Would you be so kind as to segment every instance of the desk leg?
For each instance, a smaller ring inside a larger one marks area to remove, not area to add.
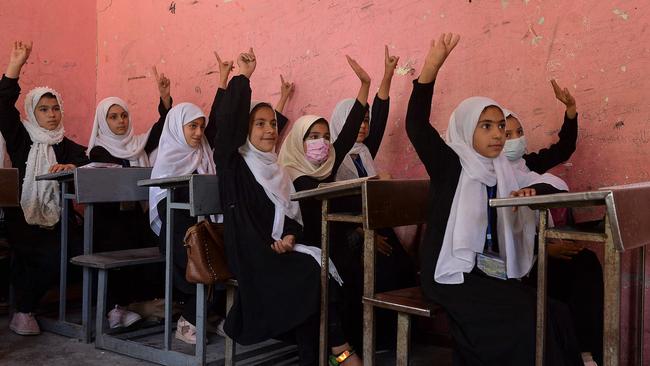
[[[363,293],[364,297],[374,298],[375,292],[375,231],[370,229],[364,228],[364,246],[363,250],[364,266],[364,289]],[[363,303],[363,364],[366,366],[372,366],[375,362],[375,327],[374,307],[368,303]]]
[[[172,304],[173,268],[173,229],[174,225],[172,204],[173,202],[174,189],[168,189],[167,192],[166,219],[166,258],[165,281],[165,313],[164,350],[171,350],[172,346]]]
[[[226,335],[225,342],[225,366],[233,366],[235,363],[234,359],[236,354],[235,343],[233,339],[227,336]],[[234,303],[235,287],[227,285],[226,288],[226,314],[228,314]]]
[[[547,282],[547,275],[546,268],[547,264],[546,243],[546,234],[548,214],[548,210],[539,210],[539,217],[538,250],[538,266],[537,311],[536,336],[536,366],[544,366],[546,318]]]
[[[90,342],[92,337],[91,330],[92,332],[91,321],[92,316],[91,309],[92,305],[91,300],[93,288],[92,279],[93,272],[91,268],[84,266],[83,269],[83,283],[82,306],[82,341],[86,343]],[[93,254],[93,236],[94,230],[93,226],[94,212],[94,204],[86,204],[84,211],[84,255]],[[106,315],[102,314],[102,319]]]
[[[607,239],[604,248],[604,338],[603,340],[604,366],[619,366],[620,331],[620,304],[621,282],[620,254],[614,246],[609,215],[607,214],[605,224],[605,231]]]
[[[637,346],[636,365],[642,365],[644,360],[644,322],[645,294],[645,272],[646,250],[645,246],[639,248],[639,254],[637,292]]]
[[[205,290],[207,285],[200,284],[196,284],[196,291],[197,300],[196,307],[196,324],[195,324],[197,332],[196,337],[196,352],[195,356],[197,365],[205,365],[206,357],[206,320],[207,316]]]
[[[61,204],[62,208],[61,213],[61,243],[60,266],[59,300],[59,309],[58,320],[62,322],[66,321],[67,293],[66,289],[67,285],[67,268],[68,246],[68,224],[69,204],[65,196],[68,188],[68,182],[62,182],[60,187],[61,189]]]
[[[104,326],[106,314],[106,297],[108,281],[108,270],[100,269],[98,272],[97,302],[96,314],[95,339],[95,348],[103,348],[104,344],[103,345]]]
[[[319,357],[320,362],[318,363],[322,366],[328,365],[328,357],[329,353],[328,344],[328,299],[329,283],[328,279],[329,265],[329,253],[328,249],[329,245],[329,222],[327,217],[329,212],[329,200],[325,199],[322,203],[322,214],[321,249],[322,253],[321,262],[321,298],[320,321]]]

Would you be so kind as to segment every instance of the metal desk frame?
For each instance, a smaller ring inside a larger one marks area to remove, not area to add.
[[[423,223],[422,218],[426,217],[427,206],[420,201],[422,191],[428,192],[430,180],[381,180],[363,178],[327,184],[315,189],[292,193],[291,200],[312,199],[322,200],[321,265],[321,296],[319,362],[321,366],[327,366],[329,351],[327,345],[328,303],[329,283],[328,279],[329,261],[329,226],[331,222],[362,223],[364,232],[363,256],[364,260],[364,298],[375,298],[375,229]],[[375,321],[374,306],[364,301],[363,308],[363,363],[367,366],[375,364]],[[354,214],[331,213],[329,201],[338,197],[360,196],[362,213]],[[398,353],[403,352],[407,355],[406,349],[409,345],[404,342],[398,342]],[[401,321],[398,326],[404,326],[408,323]],[[398,197],[394,192],[401,192]]]
[[[73,170],[36,176],[36,181],[49,180],[60,182],[61,200],[61,246],[59,296],[59,304],[58,319],[40,317],[39,322],[42,328],[47,331],[73,338],[77,338],[86,343],[91,342],[93,329],[92,324],[92,270],[87,267],[83,267],[82,323],[78,324],[67,321],[66,312],[68,249],[68,216],[70,208],[70,201],[76,200],[78,204],[84,204],[84,241],[83,254],[93,254],[93,216],[95,203],[129,201],[135,201],[142,200],[142,193],[138,194],[138,190],[134,183],[139,179],[150,174],[151,168],[77,168]],[[74,192],[68,192],[72,188]]]
[[[225,340],[225,353],[224,358],[211,361],[206,363],[206,330],[205,325],[207,317],[205,291],[206,285],[197,284],[197,311],[196,320],[197,338],[195,355],[190,355],[172,350],[172,304],[173,278],[173,230],[174,224],[172,210],[189,210],[191,216],[196,217],[198,221],[204,216],[222,213],[218,187],[218,177],[214,175],[187,175],[187,176],[142,180],[138,182],[138,186],[145,187],[159,187],[167,190],[166,246],[165,304],[164,349],[159,349],[130,342],[113,338],[111,348],[106,342],[98,348],[108,349],[134,357],[165,365],[204,365],[223,364],[227,366],[234,365],[235,359],[235,342],[227,336]],[[241,354],[239,358],[254,357],[267,350],[280,350],[277,344],[270,344],[256,350]],[[176,200],[176,189],[189,187],[189,202],[180,202]],[[227,310],[231,307],[234,301],[234,294],[232,287],[228,287]]]
[[[547,313],[547,261],[546,242],[549,238],[578,240],[604,243],[604,327],[603,342],[604,366],[619,366],[620,342],[620,301],[621,279],[621,253],[625,250],[640,248],[641,276],[640,294],[637,298],[640,303],[637,308],[637,315],[639,322],[636,340],[637,344],[635,358],[636,364],[641,365],[643,358],[643,331],[644,327],[643,300],[645,277],[645,247],[644,241],[650,238],[632,238],[623,229],[625,225],[630,223],[626,216],[621,217],[620,205],[629,204],[630,194],[635,194],[635,190],[639,190],[637,185],[608,188],[598,191],[567,193],[528,197],[491,199],[489,204],[493,207],[528,206],[539,211],[538,287],[537,292],[536,361],[536,366],[542,366],[544,360],[545,332]],[[589,232],[548,227],[548,208],[558,208],[589,207],[592,206],[605,206],[606,210],[604,232]],[[642,193],[646,199],[650,197],[650,185]],[[646,217],[644,222],[648,223],[650,218]]]

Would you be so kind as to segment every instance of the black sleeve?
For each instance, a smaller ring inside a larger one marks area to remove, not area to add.
[[[287,126],[288,122],[288,118],[285,116],[280,112],[276,110],[275,112],[277,120],[277,124],[278,134],[281,134],[285,127]]]
[[[225,167],[229,159],[238,154],[238,148],[245,143],[248,134],[251,97],[250,80],[241,74],[232,78],[225,93],[219,109],[215,114],[215,123],[218,127],[214,142],[215,149],[214,154],[214,160],[218,170],[221,167]]]
[[[225,90],[220,88],[218,88],[214,98],[208,120],[208,123],[205,129],[204,133],[209,144],[211,148],[214,148],[214,140],[217,133],[217,129],[216,116],[220,108],[219,103],[223,102]]]
[[[543,149],[536,153],[527,154],[523,156],[529,169],[539,174],[543,174],[552,168],[568,160],[575,151],[578,133],[577,116],[573,119],[569,119],[565,113],[562,127],[559,133],[559,141],[548,148]]]
[[[169,109],[165,108],[163,101],[160,99],[158,107],[159,117],[158,121],[152,126],[151,131],[146,142],[144,151],[149,154],[157,148],[159,143],[160,137],[162,133],[164,127],[164,123],[166,119]],[[173,99],[171,99],[171,105],[173,105]],[[92,162],[93,161],[91,157]]]
[[[333,145],[335,152],[335,162],[332,171],[331,176],[335,176],[344,159],[355,144],[359,130],[363,121],[368,106],[364,107],[358,100],[356,100],[337,139]]]
[[[376,95],[373,102],[372,107],[371,119],[369,127],[369,132],[367,137],[364,142],[374,159],[380,147],[383,138],[387,123],[389,112],[390,99],[383,100]]]
[[[290,218],[285,216],[284,227],[283,231],[282,236],[283,237],[287,235],[294,235],[296,238],[296,242],[300,242],[298,241],[302,239],[302,226],[296,221]]]
[[[91,162],[110,163],[123,165],[122,160],[111,155],[104,147],[100,146],[94,146],[90,151],[88,155]]]
[[[545,195],[557,193],[563,193],[568,192],[564,190],[560,190],[549,184],[545,183],[538,183],[525,188],[530,188],[535,189],[536,193],[536,195]]]
[[[406,128],[407,134],[419,157],[426,169],[431,179],[432,185],[438,180],[433,178],[444,176],[447,172],[447,168],[454,166],[457,170],[460,166],[460,162],[458,157],[454,151],[448,146],[435,129],[429,122],[431,110],[431,105],[435,81],[427,84],[420,84],[416,79],[413,83],[413,90],[409,101],[406,118]]]
[[[15,105],[20,93],[20,88],[18,83],[18,79],[7,78],[4,74],[0,82],[0,130],[6,142],[6,149],[10,156],[16,151],[31,147],[31,139],[20,118],[20,114]]]
[[[58,163],[73,164],[78,167],[91,163],[86,154],[87,147],[78,144],[68,138],[64,138],[63,143],[65,143],[65,161]]]

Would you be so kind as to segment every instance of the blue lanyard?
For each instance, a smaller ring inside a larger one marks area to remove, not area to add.
[[[486,235],[487,248],[488,252],[493,252],[493,244],[492,227],[491,222],[492,224],[492,211],[489,205],[489,199],[496,198],[496,192],[497,188],[496,185],[491,187],[487,186],[488,201],[487,208],[487,212],[488,222],[487,226]]]
[[[360,155],[355,156],[357,157],[352,157],[353,163],[354,163],[358,173],[359,177],[365,177],[369,176],[364,166]]]

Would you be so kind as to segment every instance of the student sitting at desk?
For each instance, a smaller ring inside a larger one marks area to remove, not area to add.
[[[252,344],[272,338],[279,338],[298,343],[300,365],[318,365],[318,337],[320,298],[320,270],[317,261],[307,255],[294,251],[294,246],[299,242],[302,231],[300,206],[288,198],[294,191],[289,174],[279,165],[275,151],[277,139],[277,120],[272,107],[264,102],[251,107],[250,78],[256,66],[256,57],[252,50],[239,56],[238,63],[241,73],[230,81],[224,97],[223,108],[217,115],[218,132],[215,141],[215,161],[219,178],[219,192],[224,209],[224,237],[229,266],[239,283],[234,304],[226,317],[225,332],[240,344]],[[329,364],[360,365],[361,361],[346,342],[335,310],[330,305],[329,316],[329,342],[333,355]]]
[[[75,143],[64,136],[62,100],[58,92],[48,87],[38,87],[31,90],[25,98],[25,119],[21,121],[19,111],[14,107],[21,91],[17,79],[32,50],[32,44],[16,41],[12,47],[8,67],[0,83],[0,131],[6,140],[7,150],[14,167],[18,168],[21,182],[20,209],[6,210],[10,244],[14,253],[15,265],[12,269],[12,278],[16,291],[16,310],[10,323],[10,329],[21,335],[35,335],[41,332],[33,314],[46,291],[58,281],[60,267],[60,200],[59,183],[52,181],[35,181],[35,176],[72,169],[88,162],[84,147]],[[70,248],[73,253],[75,245],[80,248],[80,243],[72,239]]]
[[[456,343],[455,365],[533,365],[535,361],[536,294],[518,280],[529,272],[533,264],[535,225],[535,213],[527,207],[494,209],[488,206],[488,198],[543,194],[567,190],[566,184],[557,177],[514,170],[501,153],[505,142],[505,118],[501,107],[490,98],[472,97],[461,102],[451,115],[445,142],[429,122],[434,83],[440,67],[459,41],[458,35],[444,34],[436,41],[432,41],[419,78],[414,81],[406,118],[407,133],[431,180],[427,232],[420,248],[421,268],[421,286],[426,297],[442,306],[449,315],[452,334]],[[567,309],[557,302],[550,301],[545,364],[557,366],[582,364]]]
[[[588,249],[569,242],[552,242],[547,246],[548,256],[548,270],[549,296],[567,303],[576,328],[576,333],[583,360],[588,365],[601,364],[603,355],[603,304],[604,300],[602,267],[595,253]],[[520,116],[504,108],[506,118],[506,139],[504,153],[514,168],[526,173],[532,171],[541,174],[568,160],[576,149],[578,131],[576,101],[567,88],[560,88],[555,80],[550,80],[557,99],[565,105],[564,121],[559,133],[559,142],[537,152],[527,153],[527,140]],[[530,275],[523,281],[533,287],[537,287],[537,268],[534,267]]]
[[[166,118],[158,150],[158,154],[152,170],[151,179],[188,175],[193,174],[215,174],[215,168],[210,147],[204,135],[206,117],[199,107],[190,103],[181,103],[170,110]],[[174,237],[173,248],[174,262],[173,275],[174,287],[181,292],[184,297],[184,305],[181,317],[178,321],[175,335],[177,339],[190,344],[196,344],[196,285],[188,282],[185,278],[187,259],[186,249],[183,243],[183,239],[188,228],[196,223],[196,218],[190,216],[188,211],[174,210]],[[158,235],[160,248],[163,253],[166,249],[166,225],[167,191],[158,187],[150,188],[149,199],[149,215],[151,228]],[[186,189],[176,192],[176,199],[187,202],[189,198],[189,193]]]
[[[152,163],[153,153],[157,148],[167,114],[172,104],[170,92],[170,80],[163,74],[158,74],[156,67],[152,67],[160,97],[158,108],[159,119],[146,133],[138,135],[134,134],[134,124],[126,102],[117,97],[108,97],[98,103],[95,114],[93,127],[87,150],[91,162],[116,164],[125,167],[151,167]],[[150,230],[146,229],[149,225],[147,216],[138,203],[115,203],[96,204],[94,214],[94,251],[99,252],[132,249],[153,246],[157,239]],[[140,315],[117,305],[124,305],[137,301],[160,296],[160,283],[159,279],[163,278],[158,266],[148,266],[144,268],[125,268],[115,272],[107,293],[109,305],[116,304],[108,314],[110,328],[127,327],[141,319]],[[132,280],[137,271],[140,280],[133,284]]]
[[[382,141],[388,120],[390,103],[389,94],[392,80],[399,57],[390,55],[385,45],[384,74],[378,92],[375,96],[371,109],[367,111],[353,147],[344,159],[335,176],[336,181],[376,176],[383,178],[391,178],[388,174],[379,171],[374,162]],[[332,256],[344,280],[344,302],[343,323],[351,341],[358,349],[362,345],[362,320],[363,266],[362,251],[364,239],[363,227],[358,224],[338,223],[330,227],[332,242],[337,243],[331,247]],[[376,258],[376,292],[381,292],[416,286],[415,266],[392,228],[378,230],[375,236],[378,254]],[[385,349],[395,346],[396,326],[396,312],[380,309],[376,309],[377,337],[377,349]],[[352,97],[341,101],[337,104],[330,119],[331,139],[335,144],[356,101]],[[333,211],[351,213],[361,211],[360,198],[352,199],[345,198],[332,200]]]

